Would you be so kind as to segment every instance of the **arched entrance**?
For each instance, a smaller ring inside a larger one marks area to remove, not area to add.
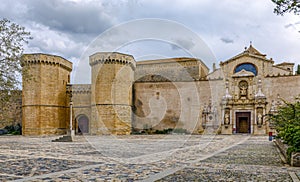
[[[79,134],[84,134],[89,133],[89,120],[87,116],[85,115],[79,115],[78,117],[77,115],[76,122],[76,132]]]

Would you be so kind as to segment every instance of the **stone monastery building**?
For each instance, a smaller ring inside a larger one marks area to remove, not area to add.
[[[70,84],[70,76],[72,69],[72,63],[60,56],[41,54],[26,54],[22,57],[23,65],[31,77],[23,76],[22,111],[22,129],[23,135],[65,134],[69,129],[72,118],[72,128],[76,134],[115,134],[120,135],[146,131],[157,131],[167,129],[182,129],[195,134],[210,132],[221,134],[246,133],[257,134],[266,134],[270,131],[273,131],[272,124],[267,115],[273,112],[282,104],[282,100],[291,101],[300,93],[300,75],[294,74],[294,64],[285,62],[275,65],[273,60],[268,58],[251,45],[241,53],[219,64],[220,69],[213,68],[212,73],[201,60],[193,58],[175,58],[135,62],[134,56],[115,52],[100,52],[89,56],[89,63],[91,67],[91,84]]]

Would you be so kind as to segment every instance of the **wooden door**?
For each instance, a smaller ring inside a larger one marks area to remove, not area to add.
[[[237,128],[236,129],[237,133],[249,133],[251,132],[250,129],[251,118],[250,117],[251,113],[249,112],[239,112],[237,113],[236,114],[236,124]]]

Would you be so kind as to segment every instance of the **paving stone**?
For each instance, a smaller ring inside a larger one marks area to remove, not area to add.
[[[280,158],[274,144],[268,141],[268,136],[262,136],[234,135],[229,136],[219,135],[215,136],[183,135],[150,135],[146,136],[87,136],[75,137],[75,142],[69,143],[59,143],[51,142],[55,137],[42,137],[0,136],[0,145],[3,146],[0,152],[0,181],[5,181],[22,179],[26,181],[130,181],[142,180],[179,181],[290,181],[289,172],[295,172],[299,177],[300,173],[299,168],[288,167],[281,163]],[[166,172],[171,170],[171,174]]]

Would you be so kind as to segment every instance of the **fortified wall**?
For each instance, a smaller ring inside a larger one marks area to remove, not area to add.
[[[136,62],[133,56],[115,52],[108,52],[96,53],[90,56],[89,61],[91,68],[91,84],[70,84],[69,79],[73,64],[61,57],[42,54],[31,54],[23,56],[23,68],[32,75],[28,78],[23,76],[23,98],[22,104],[23,122],[23,135],[64,134],[69,127],[70,103],[73,107],[72,113],[73,127],[76,134],[93,134],[97,135],[108,134],[120,135],[146,131],[152,132],[170,129],[182,129],[190,133],[199,134],[204,132],[225,134],[246,133],[257,135],[263,135],[275,130],[267,116],[269,113],[273,113],[283,104],[281,100],[292,101],[300,94],[300,76],[295,74],[293,68],[295,64],[286,62],[275,65],[273,60],[250,45],[247,49],[235,56],[220,63],[220,68],[214,68],[211,73],[201,60],[193,58],[174,58]]]
[[[9,96],[10,94],[8,102],[1,102],[0,105],[0,128],[3,128],[7,126],[15,126],[19,124],[21,125],[22,123],[22,91],[20,90],[16,90],[14,91],[10,91]],[[0,95],[3,94],[5,95],[9,93],[3,91],[1,92],[0,90]]]

